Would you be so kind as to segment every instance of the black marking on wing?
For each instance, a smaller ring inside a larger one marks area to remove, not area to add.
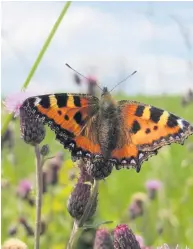
[[[144,109],[145,109],[145,106],[139,105],[136,110],[135,115],[135,116],[142,117]]]
[[[177,121],[179,118],[173,114],[170,114],[168,118],[167,125],[171,128],[172,128],[178,125],[178,122]]]
[[[69,119],[69,117],[66,113],[64,116],[64,119],[68,121]]]
[[[77,111],[79,112],[75,112],[77,113],[73,116],[75,117],[73,117],[77,124],[82,125],[84,124],[82,123],[84,123],[82,119],[82,115],[81,112]]]
[[[64,94],[59,94],[61,95],[57,94],[59,95],[55,95],[56,101],[57,99],[57,104],[59,108],[66,107],[67,106],[68,96],[65,92]]]
[[[136,134],[141,128],[140,125],[136,119],[133,123],[132,128],[132,133]]]
[[[46,109],[50,108],[50,99],[48,94],[47,97],[46,95],[43,99],[42,97],[39,103],[42,107]]]
[[[74,105],[77,107],[81,107],[80,97],[78,96],[73,96],[74,100]]]
[[[151,107],[150,110],[150,118],[153,122],[158,123],[160,119],[160,118],[162,115],[164,111],[160,109],[153,107]]]

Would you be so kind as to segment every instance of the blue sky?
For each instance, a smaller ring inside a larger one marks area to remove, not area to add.
[[[72,72],[64,66],[66,62],[85,75],[94,74],[102,86],[112,87],[115,83],[134,71],[139,72],[127,82],[121,85],[122,90],[130,94],[160,94],[164,93],[177,94],[187,91],[188,88],[193,87],[193,2],[94,2],[73,2],[71,6],[30,84],[29,91],[34,91],[38,93],[63,92],[79,92],[72,80]],[[17,92],[22,85],[39,51],[64,4],[63,2],[2,2],[2,93],[6,95]]]

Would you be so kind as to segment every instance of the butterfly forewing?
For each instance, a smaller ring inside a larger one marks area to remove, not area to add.
[[[29,114],[35,117],[43,118],[45,123],[47,123],[55,132],[57,136],[56,138],[60,140],[61,143],[63,143],[64,136],[62,134],[66,135],[70,139],[74,138],[81,134],[82,131],[87,124],[88,120],[97,112],[98,104],[98,98],[89,95],[83,94],[72,94],[60,93],[62,94],[45,95],[34,97],[29,98],[23,103],[22,108],[25,108]]]

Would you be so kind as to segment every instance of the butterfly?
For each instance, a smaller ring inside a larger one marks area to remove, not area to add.
[[[134,101],[128,100],[124,100],[116,102],[105,87],[102,92],[101,98],[85,94],[75,94],[61,93],[31,97],[25,100],[22,106],[32,117],[40,119],[44,123],[49,125],[51,129],[55,131],[57,140],[66,148],[70,150],[75,161],[81,158],[86,162],[88,167],[92,167],[95,172],[95,177],[99,179],[106,177],[114,166],[116,169],[127,168],[135,168],[138,173],[140,171],[142,163],[152,156],[157,154],[158,150],[164,146],[173,143],[178,143],[183,144],[185,139],[193,133],[193,127],[185,120],[164,110],[149,105]],[[101,170],[103,170],[102,174],[96,172]]]

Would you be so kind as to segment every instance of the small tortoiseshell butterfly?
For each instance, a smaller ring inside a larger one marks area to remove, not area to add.
[[[90,165],[96,168],[101,168],[108,165],[110,168],[114,166],[118,169],[124,167],[128,168],[133,167],[139,173],[142,163],[150,157],[157,154],[158,149],[165,145],[173,143],[178,143],[183,144],[185,139],[193,133],[193,127],[186,121],[166,111],[156,108],[152,106],[129,100],[125,100],[116,102],[112,97],[106,88],[104,88],[100,100],[96,97],[85,94],[71,94],[63,93],[31,97],[25,100],[22,106],[26,110],[34,117],[40,119],[45,123],[47,123],[56,134],[56,139],[72,152],[72,157],[76,160],[81,158]],[[98,178],[104,178],[108,174],[103,171],[103,175]]]

